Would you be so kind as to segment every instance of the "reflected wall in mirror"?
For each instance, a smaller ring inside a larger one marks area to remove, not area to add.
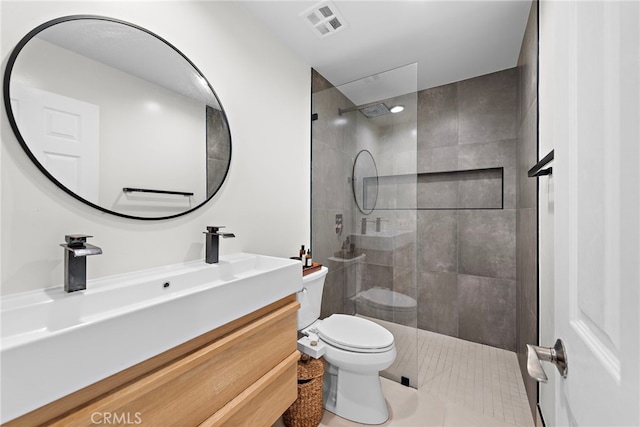
[[[352,175],[351,179],[353,192],[355,201],[358,208],[363,214],[369,214],[375,209],[378,193],[378,173],[375,161],[370,151],[366,150],[361,150],[357,155],[353,165]]]
[[[231,155],[231,136],[225,113],[211,85],[191,61],[166,40],[139,26],[111,18],[75,15],[50,21],[34,29],[21,40],[10,56],[4,76],[4,101],[11,126],[26,152],[42,172],[72,196],[100,210],[124,217],[140,219],[165,219],[183,215],[203,205],[219,190],[228,173]],[[162,192],[124,192],[123,188],[151,189]],[[169,192],[194,193],[186,196]]]

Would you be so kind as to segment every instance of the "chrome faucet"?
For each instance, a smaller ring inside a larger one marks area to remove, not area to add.
[[[381,223],[384,222],[388,222],[388,220],[383,219],[379,217],[377,217],[375,223],[376,221],[376,232],[381,232]]]
[[[102,249],[96,246],[85,243],[87,239],[94,236],[78,234],[71,235],[65,235],[66,244],[60,244],[65,250],[65,265],[64,290],[69,293],[86,289],[86,256],[102,254]]]
[[[224,238],[233,238],[236,236],[232,233],[220,233],[219,230],[220,228],[224,228],[224,226],[207,226],[207,231],[203,232],[206,236],[205,243],[205,261],[209,264],[218,263],[219,259],[219,237],[221,236]]]
[[[361,220],[361,234],[366,234],[367,232],[367,223],[370,222],[375,222],[371,220],[369,220],[365,217],[364,216]]]

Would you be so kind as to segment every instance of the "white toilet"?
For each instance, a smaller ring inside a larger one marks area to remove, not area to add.
[[[389,367],[395,359],[396,351],[393,335],[383,327],[369,320],[349,315],[334,314],[323,320],[319,320],[323,288],[328,269],[323,266],[320,271],[308,275],[303,278],[303,290],[297,294],[301,306],[298,312],[298,330],[309,335],[298,341],[298,349],[317,358],[323,356],[327,364],[323,380],[323,404],[325,409],[347,419],[364,424],[383,424],[388,418],[388,411],[381,387],[379,372]]]

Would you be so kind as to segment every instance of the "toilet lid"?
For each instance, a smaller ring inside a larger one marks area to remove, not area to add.
[[[317,326],[318,334],[322,340],[336,347],[350,351],[359,352],[382,352],[391,348],[394,343],[394,337],[387,329],[369,320],[353,316],[338,314],[334,314],[325,319]]]

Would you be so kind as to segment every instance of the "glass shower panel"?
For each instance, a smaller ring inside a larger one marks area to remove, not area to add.
[[[353,215],[353,199],[349,178],[352,172],[351,148],[355,137],[356,121],[353,115],[340,115],[338,110],[352,107],[353,103],[333,85],[313,69],[312,76],[312,245],[313,260],[327,266],[329,270],[325,282],[321,310],[321,319],[337,313],[352,314],[349,297],[354,295],[359,260],[345,243],[348,236],[352,233]]]
[[[343,142],[345,158],[351,163],[351,195],[345,204],[350,222],[350,232],[343,235],[342,247],[351,267],[345,270],[343,308],[347,313],[365,317],[383,326],[393,333],[398,354],[392,366],[382,372],[382,376],[418,388],[416,252],[417,220],[416,207],[417,173],[417,64],[412,64],[337,87],[338,91],[352,102],[350,106],[339,110],[338,114],[350,127]]]

